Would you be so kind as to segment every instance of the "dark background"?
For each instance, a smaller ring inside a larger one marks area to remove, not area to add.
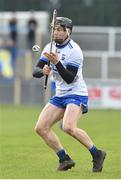
[[[58,16],[65,16],[69,17],[73,20],[74,24],[74,25],[97,26],[121,26],[121,0],[0,0],[0,11],[27,11],[31,10],[40,11],[48,11],[50,15],[55,7],[58,11]]]

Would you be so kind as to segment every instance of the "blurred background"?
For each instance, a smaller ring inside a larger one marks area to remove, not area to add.
[[[45,45],[50,41],[50,24],[52,17],[52,11],[56,8],[59,16],[65,16],[71,18],[74,26],[72,35],[72,39],[78,43],[83,51],[85,58],[83,72],[84,78],[88,86],[90,108],[108,108],[121,109],[121,0],[25,0],[0,0],[0,104],[13,104],[18,105],[22,104],[29,105],[44,105],[54,93],[53,79],[49,79],[48,87],[46,91],[44,89],[44,82],[45,78],[39,79],[34,79],[32,76],[32,70],[34,65],[39,58],[41,51],[38,53],[33,53],[31,49],[34,44],[38,44],[42,50]]]

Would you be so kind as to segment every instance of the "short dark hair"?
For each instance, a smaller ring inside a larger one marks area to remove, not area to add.
[[[73,25],[72,24],[72,20],[68,18],[64,17],[56,17],[56,23],[54,24],[59,25],[65,27],[72,29],[71,30],[72,32]]]

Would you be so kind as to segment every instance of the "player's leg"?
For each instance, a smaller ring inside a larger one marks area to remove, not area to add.
[[[55,133],[51,130],[52,125],[63,117],[64,111],[64,109],[59,108],[49,103],[48,103],[41,112],[39,116],[38,120],[35,127],[35,131],[40,135],[47,144],[49,146],[57,153],[60,149],[64,149],[63,148],[58,138]]]
[[[87,148],[90,152],[93,158],[93,172],[98,172],[102,170],[103,164],[104,158],[105,160],[106,153],[100,150],[99,150],[95,147],[93,142],[86,132],[84,130],[77,128],[77,124],[78,120],[82,115],[82,107],[78,106],[74,104],[68,104],[64,115],[63,122],[63,130],[72,136],[76,139]]]
[[[63,122],[63,130],[75,138],[86,147],[88,148],[88,149],[92,147],[94,143],[93,143],[91,139],[85,131],[81,129],[77,128],[77,123],[82,114],[82,109],[81,107],[74,104],[68,104],[64,115]]]
[[[57,107],[49,103],[48,103],[42,111],[39,116],[38,121],[35,128],[36,131],[43,139],[48,145],[50,147],[54,150],[59,158],[59,165],[58,170],[63,171],[64,169],[64,171],[69,169],[75,165],[74,161],[70,158],[64,149],[55,133],[51,130],[52,125],[56,122],[62,118],[65,110]]]

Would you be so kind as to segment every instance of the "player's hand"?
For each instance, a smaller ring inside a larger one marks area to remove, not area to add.
[[[48,65],[44,65],[43,70],[43,74],[45,75],[49,75],[51,70],[51,69]]]
[[[44,54],[49,60],[52,64],[57,64],[59,62],[57,54],[56,54],[52,52],[49,53],[45,52]]]

